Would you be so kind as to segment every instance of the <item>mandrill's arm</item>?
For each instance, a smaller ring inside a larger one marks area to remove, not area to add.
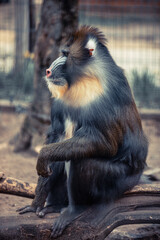
[[[52,162],[57,161],[64,161],[84,159],[91,158],[108,156],[112,156],[117,153],[118,144],[114,141],[106,141],[106,139],[103,134],[102,134],[98,131],[94,129],[94,133],[93,130],[89,131],[84,131],[81,127],[81,130],[73,137],[67,140],[60,142],[47,145],[42,148],[39,155],[37,163],[37,170],[38,174],[43,176],[47,176],[49,171],[48,165]]]

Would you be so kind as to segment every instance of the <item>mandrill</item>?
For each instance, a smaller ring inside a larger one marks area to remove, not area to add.
[[[112,58],[106,45],[106,40],[103,34],[96,28],[84,26],[77,30],[73,35],[69,37],[61,52],[61,56],[52,63],[50,67],[46,70],[46,81],[49,89],[52,95],[55,99],[51,111],[51,127],[48,133],[46,144],[41,150],[37,162],[37,170],[39,177],[35,198],[31,206],[21,209],[20,213],[31,211],[35,211],[39,217],[43,216],[48,212],[55,211],[66,206],[54,223],[52,230],[52,237],[56,237],[60,235],[67,225],[73,221],[85,208],[93,204],[97,204],[108,203],[120,197],[126,191],[130,189],[137,184],[139,180],[146,163],[148,144],[142,128],[141,122],[129,85],[122,69],[118,67]],[[47,198],[46,208],[43,206]]]

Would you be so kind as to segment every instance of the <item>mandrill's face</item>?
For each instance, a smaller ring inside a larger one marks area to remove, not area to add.
[[[68,58],[64,56],[60,56],[60,57],[56,59],[46,71],[46,81],[49,89],[52,95],[52,97],[60,99],[64,96],[65,93],[68,89],[68,83],[66,79],[66,69],[65,71],[66,66],[65,64],[67,59]]]
[[[105,40],[96,30],[88,27],[82,27],[79,31],[75,32],[72,37],[68,40],[67,44],[62,49],[60,57],[56,59],[46,71],[46,81],[49,89],[52,95],[52,97],[60,99],[66,104],[78,107],[83,106],[89,104],[103,94],[103,89],[100,78],[101,78],[101,61],[99,56],[98,56],[101,51],[98,49],[104,44]]]

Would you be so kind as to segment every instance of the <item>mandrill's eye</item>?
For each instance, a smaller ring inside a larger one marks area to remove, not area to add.
[[[94,49],[90,49],[86,48],[86,50],[88,57],[91,57],[93,55]]]
[[[68,57],[69,51],[67,50],[62,50],[62,52],[63,56]]]

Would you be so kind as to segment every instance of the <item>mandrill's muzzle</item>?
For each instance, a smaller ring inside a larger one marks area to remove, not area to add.
[[[46,68],[46,76],[47,78],[56,77],[57,73],[59,76],[61,73],[60,68],[61,70],[64,65],[67,59],[67,57],[63,56],[61,56],[55,60],[47,70]],[[59,70],[60,72],[60,73],[58,72]]]
[[[51,69],[49,68],[47,69],[46,70],[46,74],[47,78],[51,77],[52,73]]]

